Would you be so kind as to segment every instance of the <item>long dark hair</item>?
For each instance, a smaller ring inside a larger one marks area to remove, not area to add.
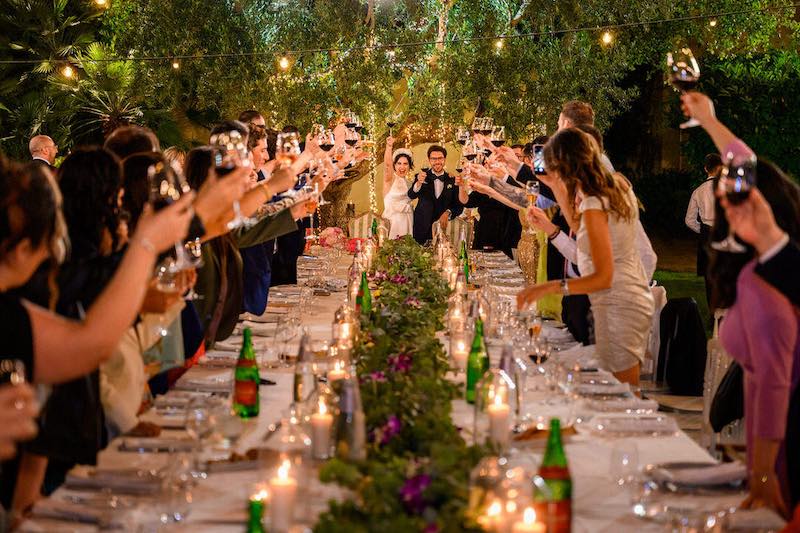
[[[787,233],[792,240],[800,240],[800,188],[775,165],[769,161],[759,158],[756,170],[759,190],[770,205],[778,226]],[[711,307],[717,309],[728,308],[736,301],[738,276],[743,267],[755,256],[755,250],[747,244],[747,253],[732,253],[720,252],[709,248],[710,260],[708,270],[708,280],[711,285]],[[714,239],[723,238],[728,232],[728,224],[723,211],[717,199],[715,207],[715,222],[711,233]]]
[[[63,210],[73,248],[71,255],[71,260],[78,260],[98,253],[104,236],[104,232],[108,231],[112,239],[112,250],[116,249],[120,219],[120,212],[118,201],[122,183],[119,159],[110,151],[101,147],[84,147],[73,150],[61,164],[59,185],[63,195]]]
[[[601,162],[599,147],[596,142],[590,135],[575,128],[568,128],[560,131],[549,140],[544,148],[545,167],[557,173],[565,183],[570,198],[574,198],[578,185],[584,195],[608,199],[608,211],[623,220],[631,221],[635,214],[635,206],[630,205],[627,197],[626,180],[621,176],[612,175]]]
[[[193,149],[188,153],[186,158],[185,175],[186,180],[192,189],[196,191],[200,189],[205,182],[207,178],[213,162],[214,150],[208,146],[201,146]]]
[[[123,202],[123,207],[130,218],[128,224],[131,235],[135,229],[142,211],[149,198],[150,191],[148,175],[148,169],[153,165],[159,162],[164,162],[164,158],[159,152],[143,152],[128,156],[122,162],[122,175],[124,191]]]

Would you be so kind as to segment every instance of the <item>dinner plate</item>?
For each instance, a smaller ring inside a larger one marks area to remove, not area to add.
[[[628,437],[646,437],[669,436],[677,434],[679,429],[674,419],[668,416],[658,414],[642,415],[631,415],[620,413],[610,413],[596,416],[585,422],[576,425],[576,429],[579,433],[611,438]]]

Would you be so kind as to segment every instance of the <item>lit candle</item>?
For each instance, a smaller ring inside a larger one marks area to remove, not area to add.
[[[318,411],[311,416],[312,436],[312,452],[314,457],[320,459],[324,459],[328,458],[330,450],[330,433],[333,420],[332,416],[328,411],[324,398],[320,397]]]
[[[328,383],[331,384],[338,380],[344,379],[348,375],[344,368],[344,363],[338,360],[334,362],[334,369],[329,370],[327,375]]]
[[[528,506],[523,513],[523,519],[515,523],[512,529],[512,533],[545,533],[546,529],[545,524],[536,521],[536,514],[534,509]]]
[[[460,370],[464,370],[466,367],[466,363],[469,352],[469,348],[462,333],[461,333],[451,335],[450,352],[452,358],[456,366]]]
[[[294,508],[297,491],[297,481],[290,474],[291,463],[288,459],[284,459],[275,476],[270,480],[271,498],[270,510],[271,522],[271,530],[278,531],[287,531],[293,522]]]
[[[503,506],[500,500],[495,499],[489,506],[486,512],[486,516],[481,525],[486,529],[498,532],[505,532],[507,528],[506,519],[505,515],[503,511]]]
[[[509,422],[510,414],[510,407],[503,399],[502,395],[496,392],[494,396],[494,402],[487,407],[490,424],[490,439],[497,444],[501,446],[507,445],[510,437],[510,426]]]

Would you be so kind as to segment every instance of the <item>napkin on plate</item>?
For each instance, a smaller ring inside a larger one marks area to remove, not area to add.
[[[152,437],[129,437],[121,439],[118,449],[125,452],[153,453],[174,452],[190,452],[194,447],[194,442],[187,439]]]
[[[654,468],[651,474],[654,480],[664,482],[671,482],[683,485],[704,486],[714,486],[738,482],[747,478],[747,466],[739,462],[712,464],[704,466],[700,465],[689,467],[671,467],[667,465]]]
[[[89,507],[75,503],[63,501],[52,498],[48,498],[37,501],[32,510],[32,514],[33,518],[37,518],[52,519],[78,523],[99,525],[108,523],[111,517],[111,509],[103,510]]]
[[[68,474],[65,481],[65,487],[74,490],[109,490],[113,493],[133,495],[148,495],[160,490],[163,480],[151,473],[134,469],[97,469],[85,468],[83,469],[75,469]],[[178,442],[175,440],[146,438],[138,439],[129,438],[122,441],[147,441]],[[184,440],[180,442],[192,445],[191,441]]]
[[[601,412],[616,412],[639,413],[650,413],[658,410],[658,403],[652,400],[643,400],[637,397],[630,398],[616,398],[608,400],[588,400],[584,402],[588,409]]]
[[[579,395],[624,395],[630,393],[630,385],[626,383],[612,383],[583,383],[577,385],[576,390]]]

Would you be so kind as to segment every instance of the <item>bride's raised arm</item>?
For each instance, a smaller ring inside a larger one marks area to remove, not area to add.
[[[392,159],[394,138],[389,136],[386,141],[386,145],[384,157],[384,165],[383,186],[384,195],[388,192],[392,185],[394,174],[393,163]]]

